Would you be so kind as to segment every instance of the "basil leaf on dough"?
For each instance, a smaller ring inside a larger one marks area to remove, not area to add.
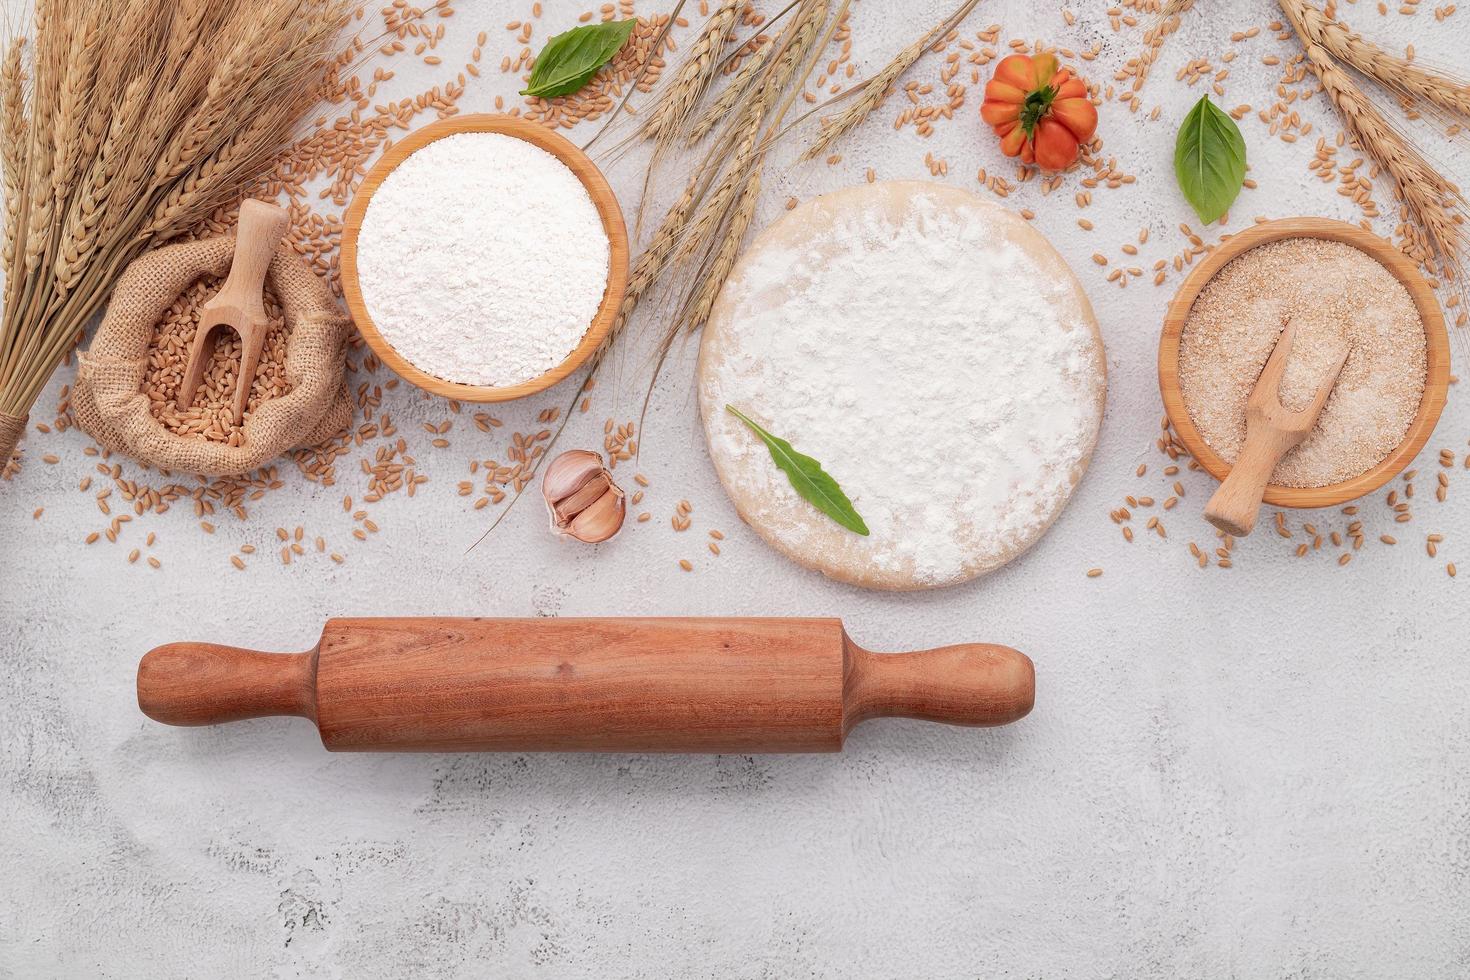
[[[581,26],[550,38],[536,59],[526,88],[520,94],[550,99],[570,94],[582,88],[626,43],[636,23],[636,18]]]
[[[792,486],[799,495],[842,526],[864,536],[870,534],[867,526],[834,478],[823,470],[819,462],[794,450],[789,442],[773,435],[732,406],[727,404],[726,409],[747,425],[767,446],[778,468],[785,472]]]
[[[1177,134],[1175,153],[1176,178],[1185,197],[1205,224],[1213,223],[1226,213],[1240,191],[1246,173],[1246,152],[1244,140],[1234,120],[1225,112],[1212,103],[1206,94],[1189,112]]]

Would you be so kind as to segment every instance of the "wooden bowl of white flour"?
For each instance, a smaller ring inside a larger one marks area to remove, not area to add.
[[[350,314],[371,350],[399,375],[431,393],[470,403],[508,401],[541,392],[566,378],[589,358],[607,336],[626,290],[629,245],[620,207],[604,176],[584,153],[560,135],[536,123],[507,115],[479,114],[442,120],[420,129],[392,147],[371,170],[345,213],[340,260],[343,291]]]

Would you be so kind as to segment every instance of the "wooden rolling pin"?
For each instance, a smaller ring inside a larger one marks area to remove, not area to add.
[[[297,654],[270,654],[205,643],[169,643],[144,655],[136,676],[139,704],[145,715],[171,725],[203,725],[266,716],[301,716],[315,721],[326,749],[337,751],[463,751],[812,752],[839,751],[850,728],[869,717],[900,716],[970,726],[998,726],[1026,716],[1034,700],[1034,668],[1027,656],[1004,646],[969,644],[901,654],[874,654],[852,643],[838,619],[611,618],[579,619],[364,618],[330,620],[315,650]]]

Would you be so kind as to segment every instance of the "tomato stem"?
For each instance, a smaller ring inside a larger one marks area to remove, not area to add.
[[[1020,118],[1021,125],[1025,133],[1029,136],[1033,135],[1035,128],[1041,119],[1046,116],[1055,97],[1056,91],[1052,86],[1047,85],[1028,93],[1022,107]]]

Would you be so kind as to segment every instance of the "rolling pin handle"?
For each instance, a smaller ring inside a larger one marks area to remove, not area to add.
[[[1035,667],[1028,657],[1013,648],[989,644],[963,644],[901,654],[875,654],[847,641],[848,664],[844,698],[844,729],[873,717],[906,717],[957,725],[986,727],[1004,725],[1026,716],[1035,704]]]
[[[285,654],[263,653],[210,643],[182,642],[157,647],[145,654],[137,670],[137,694],[140,710],[155,721],[178,726],[198,726],[270,716],[296,716],[316,719],[316,653]]]

